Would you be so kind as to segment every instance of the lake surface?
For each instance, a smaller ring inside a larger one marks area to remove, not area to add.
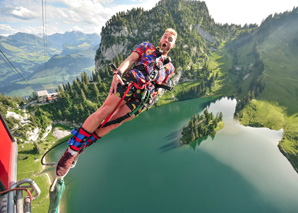
[[[236,100],[225,98],[216,101],[210,98],[201,98],[181,102],[177,102],[152,109],[140,115],[135,119],[123,125],[90,147],[81,155],[76,167],[70,171],[65,179],[66,189],[63,197],[68,212],[74,213],[91,212],[116,213],[144,213],[221,212],[298,212],[298,176],[288,161],[280,152],[277,146],[278,142],[282,137],[282,130],[276,131],[265,128],[256,128],[241,126],[238,121],[233,119],[236,104]],[[215,137],[209,137],[202,141],[198,141],[189,145],[179,146],[179,139],[183,128],[194,114],[200,114],[207,105],[209,113],[223,112],[225,127],[216,133]],[[58,160],[66,146],[52,154],[52,158]]]

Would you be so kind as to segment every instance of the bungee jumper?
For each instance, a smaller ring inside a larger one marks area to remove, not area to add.
[[[150,106],[153,100],[157,95],[160,88],[171,90],[171,88],[166,85],[170,78],[174,73],[175,68],[172,64],[170,59],[167,55],[170,50],[175,46],[175,42],[177,38],[177,33],[173,28],[167,28],[160,40],[159,45],[156,49],[150,42],[143,42],[134,49],[129,57],[124,60],[118,68],[112,65],[114,72],[109,94],[104,103],[99,109],[88,117],[80,128],[72,130],[71,134],[73,135],[68,141],[69,146],[57,164],[55,172],[56,178],[51,186],[54,186],[57,179],[65,176],[76,161],[76,159],[81,152],[115,128],[119,127],[123,123],[129,121],[139,114],[144,108]],[[130,69],[134,63],[134,67]]]

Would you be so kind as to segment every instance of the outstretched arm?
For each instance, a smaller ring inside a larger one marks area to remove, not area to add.
[[[118,69],[122,74],[132,66],[139,58],[139,54],[135,52],[132,52],[132,54],[122,62],[122,63],[118,68]],[[117,88],[117,86],[120,82],[123,86],[124,84],[120,76],[118,75],[114,75],[113,78],[109,94],[116,92]]]

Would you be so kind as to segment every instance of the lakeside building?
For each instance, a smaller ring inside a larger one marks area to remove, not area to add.
[[[37,95],[38,97],[37,99],[39,103],[42,103],[51,102],[57,98],[58,97],[58,93],[48,93],[47,90],[40,90],[42,91],[37,91]]]

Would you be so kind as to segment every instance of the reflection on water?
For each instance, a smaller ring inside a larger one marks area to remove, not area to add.
[[[224,110],[224,116],[224,121],[226,125],[223,129],[219,131],[215,138],[211,141],[210,139],[205,141],[200,147],[203,150],[211,155],[220,162],[232,168],[244,177],[251,184],[258,189],[259,193],[274,205],[281,205],[280,208],[290,205],[283,202],[287,201],[296,207],[291,210],[297,209],[297,200],[292,198],[298,194],[298,176],[288,161],[280,152],[277,146],[278,142],[282,139],[282,130],[279,131],[271,130],[267,128],[259,128],[247,127],[240,125],[238,121],[234,120],[232,115],[235,113],[231,109],[231,105],[235,104],[225,98],[220,100],[220,106],[217,104],[210,105],[210,111],[215,112],[219,110]]]
[[[155,108],[148,111],[109,134],[86,151],[74,169],[65,177],[68,212],[149,212],[239,212],[297,212],[298,206],[298,176],[287,160],[278,150],[277,144],[281,137],[281,131],[273,131],[266,128],[254,128],[242,126],[233,117],[236,100],[225,98],[215,101],[211,98],[203,98],[179,102]],[[179,142],[182,127],[186,125],[194,113],[198,114],[202,112],[207,105],[209,112],[215,113],[222,111],[225,127],[217,132],[214,137],[208,137],[203,141],[181,146]]]

